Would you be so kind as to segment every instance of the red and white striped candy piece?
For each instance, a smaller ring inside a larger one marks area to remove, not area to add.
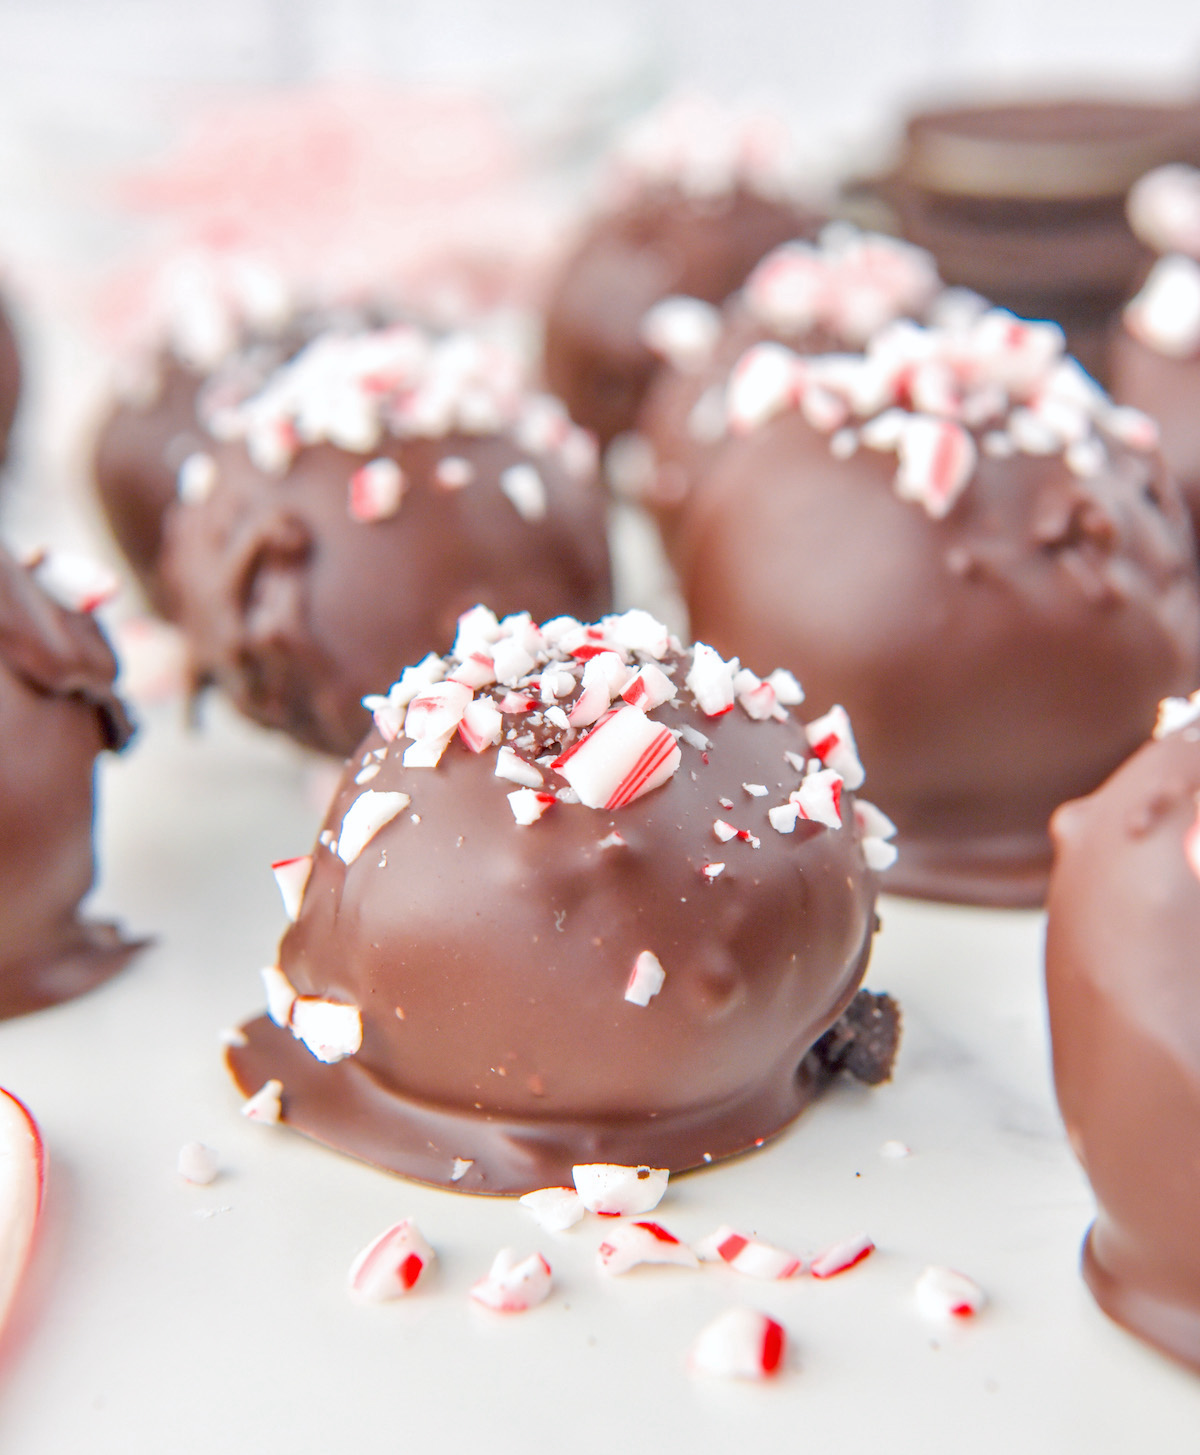
[[[242,1104],[242,1115],[248,1120],[265,1124],[276,1124],[282,1119],[282,1105],[283,1083],[277,1079],[271,1078]]]
[[[665,972],[657,956],[649,950],[644,950],[637,956],[624,993],[624,1000],[642,1007],[648,1007],[651,999],[660,992],[665,982]]]
[[[552,1281],[552,1270],[545,1258],[538,1252],[520,1261],[511,1247],[499,1251],[487,1276],[472,1286],[469,1296],[475,1301],[498,1312],[524,1312],[545,1300],[550,1290]]]
[[[32,574],[42,590],[61,606],[70,611],[91,613],[114,598],[122,587],[119,576],[105,565],[84,554],[67,551],[37,552],[31,568]]]
[[[953,421],[929,415],[913,415],[906,422],[898,443],[899,465],[895,481],[896,491],[900,498],[921,504],[932,518],[939,519],[948,514],[971,478],[977,462],[977,451],[973,438],[962,426]]]
[[[738,703],[752,720],[763,721],[773,718],[782,718],[786,715],[778,702],[773,685],[768,681],[762,681],[750,669],[742,668],[734,675],[733,686]]]
[[[604,664],[609,659],[615,659],[620,669],[625,670],[618,654],[606,651],[587,659],[583,668],[581,693],[572,706],[568,715],[568,725],[575,727],[589,726],[599,720],[610,708],[612,696],[609,674]]]
[[[801,362],[792,351],[777,343],[765,342],[754,345],[739,358],[730,375],[726,390],[726,416],[729,429],[736,434],[747,434],[763,425],[796,402],[802,377]]]
[[[492,684],[496,679],[494,663],[490,650],[477,649],[467,654],[449,676],[449,680],[463,684],[475,690]]]
[[[429,686],[409,702],[404,722],[404,733],[415,742],[437,740],[452,734],[457,728],[474,695],[470,686],[458,681],[446,680]]]
[[[1196,819],[1186,832],[1184,839],[1184,850],[1185,858],[1192,872],[1200,879],[1200,803],[1198,803]]]
[[[385,456],[368,462],[353,473],[349,481],[348,509],[351,519],[361,523],[374,523],[394,516],[399,510],[406,483],[403,472],[395,460]]]
[[[586,1210],[578,1193],[574,1188],[550,1187],[525,1194],[518,1201],[529,1210],[534,1218],[544,1230],[552,1232],[566,1231],[582,1220]]]
[[[826,768],[806,775],[799,788],[790,795],[789,801],[796,804],[799,817],[833,828],[841,827],[842,821],[840,808],[843,783],[841,775],[832,769]]]
[[[590,1211],[607,1216],[637,1216],[651,1211],[659,1205],[668,1185],[669,1169],[655,1169],[645,1166],[628,1166],[598,1163],[575,1165],[572,1170],[575,1186],[585,1207]]]
[[[348,1287],[351,1297],[359,1302],[375,1303],[393,1300],[409,1294],[426,1271],[435,1262],[436,1255],[413,1220],[403,1219],[387,1229],[366,1246],[354,1259],[348,1272]]]
[[[355,1054],[362,1045],[362,1017],[358,1006],[313,996],[298,995],[291,1008],[289,1023],[293,1036],[302,1042],[316,1059],[325,1064],[333,1064]]]
[[[555,761],[553,768],[562,775],[588,807],[610,810],[623,807],[668,781],[678,768],[682,754],[671,730],[647,717],[639,708],[624,706],[610,710],[598,723]]]
[[[737,659],[727,662],[709,645],[697,642],[693,648],[693,661],[684,683],[693,694],[700,709],[708,717],[720,716],[732,709],[735,699],[734,678],[740,667]]]
[[[180,1149],[176,1164],[178,1175],[185,1181],[196,1186],[208,1186],[215,1180],[219,1171],[219,1161],[213,1149],[198,1141],[193,1141],[183,1145]]]
[[[643,665],[626,684],[620,694],[629,705],[638,707],[646,713],[677,697],[677,689],[668,676],[659,668],[651,663]]]
[[[521,826],[529,826],[537,822],[557,800],[554,794],[529,788],[521,788],[506,795],[517,824]]]
[[[35,1234],[43,1200],[46,1166],[45,1149],[37,1124],[25,1106],[8,1092],[0,1090],[0,1330],[5,1323],[33,1248]]]
[[[458,734],[471,752],[478,753],[499,742],[503,729],[503,715],[489,697],[476,698],[468,705],[458,726]]]
[[[297,919],[312,867],[313,859],[311,854],[274,862],[271,867],[289,921],[293,922]]]
[[[803,1261],[799,1256],[743,1234],[728,1225],[723,1225],[695,1247],[705,1261],[721,1261],[742,1275],[771,1280],[779,1280],[791,1278],[803,1270]]]
[[[627,611],[602,619],[605,636],[615,649],[626,654],[636,652],[661,660],[673,647],[678,648],[666,626],[651,613],[640,608],[631,608]]]
[[[843,707],[835,705],[824,715],[808,723],[805,730],[812,752],[826,767],[840,774],[846,787],[852,791],[860,787],[866,777],[858,753],[849,717]]]
[[[917,1309],[922,1316],[932,1320],[947,1321],[956,1318],[968,1318],[978,1313],[986,1303],[986,1296],[981,1288],[965,1274],[944,1266],[928,1266],[917,1279],[914,1292]]]
[[[862,1234],[833,1244],[815,1257],[810,1264],[810,1271],[817,1279],[826,1279],[840,1274],[858,1265],[875,1251],[875,1244],[867,1235]]]
[[[339,831],[336,852],[345,864],[350,865],[356,860],[366,846],[384,826],[399,815],[412,802],[409,794],[398,791],[379,791],[366,788],[351,805],[344,816]]]
[[[698,1374],[756,1380],[768,1378],[776,1374],[782,1366],[786,1351],[786,1333],[782,1325],[766,1315],[747,1308],[731,1308],[704,1328],[692,1346],[688,1358],[689,1371]]]
[[[658,1223],[650,1221],[637,1221],[614,1226],[597,1248],[597,1262],[601,1271],[611,1276],[618,1276],[641,1264],[661,1264],[697,1268],[700,1261],[691,1249]]]

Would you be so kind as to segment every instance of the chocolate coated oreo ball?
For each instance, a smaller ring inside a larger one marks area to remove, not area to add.
[[[701,103],[690,102],[658,111],[632,137],[616,160],[612,201],[594,219],[560,270],[547,306],[544,364],[546,386],[563,400],[576,423],[593,431],[602,446],[632,427],[658,361],[642,333],[642,320],[652,305],[669,296],[684,295],[717,305],[731,294],[769,250],[790,238],[812,235],[817,221],[789,197],[782,138],[768,122],[740,122]]]
[[[122,748],[131,734],[130,724],[112,688],[117,665],[95,622],[86,614],[63,607],[39,587],[35,575],[0,549],[0,736],[5,748],[0,760],[0,1018],[28,1012],[80,994],[107,979],[125,964],[138,946],[124,941],[115,926],[82,919],[78,907],[92,885],[94,868],[92,843],[94,762],[101,750]]]
[[[346,755],[370,723],[360,700],[432,645],[449,646],[459,614],[484,597],[509,610],[527,601],[544,614],[603,611],[611,602],[603,498],[595,485],[594,446],[553,400],[524,392],[518,359],[476,335],[435,336],[413,326],[321,335],[276,372],[258,394],[226,413],[222,432],[237,437],[188,458],[181,469],[181,498],[167,514],[161,572],[186,638],[197,683],[217,683],[247,715],[322,751]]]
[[[853,716],[878,803],[898,826],[906,852],[884,883],[899,892],[976,903],[1039,904],[1049,866],[1048,816],[1058,804],[1093,788],[1146,736],[1163,693],[1191,690],[1200,672],[1200,598],[1187,513],[1157,451],[1152,421],[1114,405],[1062,350],[1059,330],[992,310],[939,330],[898,323],[877,336],[864,355],[800,357],[774,344],[759,345],[736,364],[727,389],[726,437],[690,499],[673,548],[695,634],[725,652],[738,642],[752,659],[803,667],[810,702],[819,710],[842,702]]]
[[[1083,1273],[1101,1309],[1136,1334],[1200,1373],[1200,1257],[1194,1236],[1200,1217],[1200,988],[1195,959],[1200,939],[1200,700],[1167,702],[1156,737],[1137,751],[1093,795],[1060,808],[1051,824],[1057,854],[1048,899],[1046,970],[1057,1094],[1071,1144],[1086,1171],[1097,1199],[1097,1215],[1084,1244]]]
[[[294,921],[266,978],[271,1018],[252,1023],[228,1060],[244,1093],[279,1081],[284,1119],[322,1141],[416,1179],[484,1193],[522,1192],[570,1180],[574,1163],[605,1162],[682,1170],[756,1146],[792,1120],[842,1065],[869,1081],[887,1078],[898,1024],[891,1001],[872,997],[827,1037],[854,998],[871,948],[876,867],[894,857],[888,820],[852,792],[863,776],[843,714],[806,728],[794,709],[801,692],[787,672],[761,679],[701,645],[686,651],[643,611],[585,626],[566,618],[535,627],[525,615],[501,621],[481,607],[464,616],[452,657],[428,657],[374,703],[376,726],[348,763],[313,855],[276,867]],[[865,1059],[852,1053],[856,1036],[873,1048]]]

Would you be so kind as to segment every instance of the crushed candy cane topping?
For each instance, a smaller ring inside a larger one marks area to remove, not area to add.
[[[220,438],[243,440],[253,463],[267,474],[284,474],[302,447],[327,442],[351,453],[373,457],[350,480],[349,510],[355,520],[381,520],[399,509],[405,481],[395,462],[377,452],[388,437],[401,440],[508,434],[525,453],[554,460],[571,475],[586,476],[594,470],[595,446],[556,400],[527,390],[524,364],[518,352],[499,336],[463,331],[439,335],[408,323],[384,327],[322,333],[277,368],[250,397],[232,399],[220,412]],[[524,518],[537,521],[546,513],[545,486],[533,465],[514,465],[499,483]],[[476,469],[459,456],[447,455],[437,467],[437,483],[448,490],[473,484]]]
[[[1151,248],[1162,254],[1177,253],[1200,259],[1200,169],[1183,163],[1173,163],[1156,168],[1143,176],[1129,192],[1126,204],[1127,217],[1135,234]]]
[[[1134,337],[1157,353],[1173,358],[1189,358],[1200,352],[1200,260],[1173,252],[1157,260],[1141,289],[1124,310],[1124,325]]]
[[[916,1283],[914,1293],[917,1310],[923,1317],[935,1321],[971,1318],[982,1309],[987,1300],[983,1290],[966,1275],[946,1266],[930,1266],[925,1268]]]
[[[407,793],[374,788],[379,765],[398,753],[404,768],[436,768],[450,748],[487,756],[495,779],[517,787],[505,790],[515,825],[529,829],[567,805],[614,813],[666,784],[685,766],[693,779],[713,760],[714,740],[685,720],[681,708],[715,720],[733,712],[752,722],[797,722],[808,751],[785,750],[779,763],[765,757],[751,778],[714,783],[712,831],[717,841],[761,848],[760,832],[732,819],[761,812],[779,834],[793,834],[801,820],[836,831],[851,823],[870,869],[886,869],[895,856],[893,824],[874,807],[855,803],[848,817],[842,791],[857,789],[865,780],[848,715],[839,705],[805,725],[794,711],[805,696],[794,674],[780,668],[763,678],[701,642],[686,651],[661,622],[637,608],[587,624],[562,616],[537,626],[527,612],[502,618],[478,605],[460,616],[452,655],[428,657],[406,669],[386,693],[363,698],[385,743],[354,761],[354,782],[364,789],[345,811],[337,835],[321,841],[349,866],[383,827],[417,802],[416,779],[406,780]],[[663,967],[648,949],[631,972],[624,998],[645,1007],[663,986]],[[306,870],[299,860],[278,866],[281,890],[291,913],[303,892]],[[625,845],[616,825],[596,839],[602,850]],[[723,872],[723,861],[696,865],[709,883]]]
[[[1200,689],[1185,698],[1169,697],[1160,701],[1153,737],[1159,739],[1200,722]]]
[[[1066,352],[1062,330],[1053,323],[1023,321],[1005,310],[993,309],[949,311],[941,324],[926,326],[901,318],[874,332],[862,354],[801,355],[772,340],[752,345],[733,366],[726,389],[726,424],[732,435],[749,433],[785,411],[799,410],[813,428],[830,437],[831,447],[843,458],[861,446],[897,457],[895,488],[901,498],[919,504],[933,518],[945,517],[954,507],[976,470],[980,450],[993,459],[1018,454],[1070,456],[1070,468],[1088,473],[1101,469],[1114,448],[1152,450],[1158,434],[1148,417],[1116,405]],[[1200,285],[1195,310],[1200,331]]]
[[[738,1307],[727,1310],[704,1328],[692,1346],[688,1358],[688,1367],[693,1373],[723,1377],[757,1380],[774,1376],[783,1363],[786,1347],[786,1334],[783,1326],[766,1315],[750,1309]]]
[[[385,1302],[408,1295],[435,1260],[436,1254],[412,1219],[403,1219],[390,1227],[374,1239],[354,1259],[348,1274],[348,1287],[351,1297],[360,1302],[369,1303]]]
[[[541,1254],[535,1253],[522,1260],[509,1248],[504,1248],[496,1256],[488,1275],[472,1286],[469,1296],[475,1301],[498,1312],[523,1312],[544,1301],[550,1290],[552,1279],[551,1267]]]
[[[827,224],[815,243],[801,240],[787,242],[764,257],[742,287],[742,300],[755,318],[781,336],[796,336],[820,330],[846,346],[862,347],[879,329],[898,318],[917,316],[927,309],[941,286],[933,257],[923,249],[895,238],[860,230],[848,223]]]

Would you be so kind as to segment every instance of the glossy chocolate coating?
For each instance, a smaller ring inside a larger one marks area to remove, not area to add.
[[[763,197],[744,188],[703,198],[669,186],[654,186],[639,192],[623,209],[599,216],[565,264],[551,292],[546,321],[544,371],[548,388],[563,400],[575,422],[591,430],[603,445],[631,426],[659,361],[640,338],[640,322],[653,304],[670,295],[685,295],[716,304],[728,297],[769,250],[790,238],[815,235],[817,219],[793,204]]]
[[[901,235],[931,251],[947,284],[967,286],[1025,318],[1051,318],[1065,327],[1069,348],[1095,376],[1105,379],[1107,333],[1153,257],[1134,236],[1123,214],[1128,188],[1149,168],[1170,160],[1200,160],[1200,113],[1196,108],[1080,100],[1046,101],[928,111],[910,118],[903,153],[892,174],[866,187],[890,208]]]
[[[42,592],[28,573],[0,549],[0,739],[5,744],[0,773],[0,1018],[16,1015],[72,997],[102,982],[122,967],[138,947],[124,941],[114,926],[80,919],[77,909],[92,884],[93,767],[99,751],[123,747],[132,730],[113,689],[116,664],[93,620],[60,607]]]
[[[699,713],[677,672],[680,703],[654,715],[675,728],[689,723],[712,740],[706,753],[684,743],[682,765],[666,783],[614,812],[558,802],[530,826],[517,826],[491,751],[475,757],[455,738],[436,770],[402,768],[403,740],[391,745],[370,789],[410,793],[411,805],[384,827],[349,866],[319,845],[298,919],[282,940],[279,965],[297,991],[359,1005],[364,1029],[360,1052],[330,1067],[317,1062],[289,1033],[260,1020],[228,1058],[240,1087],[249,1094],[273,1076],[283,1081],[284,1119],[323,1141],[407,1176],[472,1192],[509,1193],[570,1182],[572,1164],[599,1161],[685,1169],[750,1148],[788,1124],[829,1080],[833,1065],[806,1053],[851,1001],[866,966],[874,925],[875,875],[866,867],[848,793],[839,830],[803,822],[788,836],[772,829],[766,812],[799,778],[783,752],[809,752],[799,720],[752,722],[739,707],[716,719]],[[635,959],[648,948],[661,959],[666,983],[645,1008],[623,998]],[[385,745],[374,731],[351,762],[325,822],[333,835],[361,790],[352,779],[367,754]],[[761,846],[716,841],[712,824],[723,815],[760,837]],[[715,858],[727,866],[711,883],[699,871]],[[753,798],[741,785],[764,782],[770,796]],[[614,830],[625,844],[601,846]],[[454,1180],[455,1158],[471,1164]]]
[[[600,615],[612,600],[602,497],[593,480],[576,478],[550,457],[532,456],[507,437],[450,435],[433,439],[385,440],[371,456],[396,459],[407,483],[397,514],[377,522],[357,522],[348,513],[349,481],[367,459],[325,443],[303,449],[283,477],[256,470],[241,444],[210,445],[218,483],[203,504],[174,503],[167,515],[161,572],[189,646],[195,679],[217,684],[245,714],[319,750],[343,756],[352,751],[371,722],[360,698],[385,687],[429,648],[449,649],[458,615],[480,601],[490,601],[501,613],[529,607],[543,618],[561,614]],[[544,520],[526,521],[499,488],[499,474],[510,466],[532,460],[545,483],[548,507]],[[460,489],[446,489],[433,478],[439,462],[451,456],[469,460],[478,478]]]
[[[1200,1169],[1200,977],[1196,970],[1200,935],[1200,879],[1185,858],[1184,837],[1195,826],[1200,788],[1200,732],[1193,726],[1146,744],[1090,797],[1061,807],[1051,824],[1057,854],[1049,892],[1046,968],[1057,1093],[1070,1141],[1091,1182],[1099,1207],[1084,1247],[1084,1275],[1106,1314],[1169,1354],[1200,1372]]]
[[[790,411],[744,437],[727,440],[693,497],[674,552],[696,637],[725,652],[737,645],[749,661],[776,661],[797,671],[814,715],[838,701],[848,708],[870,777],[871,797],[898,825],[903,852],[883,883],[898,892],[979,904],[1040,904],[1051,858],[1046,824],[1055,806],[1096,786],[1151,730],[1159,697],[1192,689],[1200,673],[1200,607],[1191,533],[1181,499],[1158,457],[1112,447],[1111,463],[1092,479],[1073,476],[1060,456],[981,457],[973,476],[946,519],[936,520],[895,493],[896,456],[863,448],[843,462],[799,414]]]
[[[1200,534],[1200,356],[1178,358],[1159,353],[1121,328],[1113,340],[1110,368],[1114,399],[1142,409],[1158,421],[1161,432],[1161,447],[1168,466],[1182,488],[1195,527]]]

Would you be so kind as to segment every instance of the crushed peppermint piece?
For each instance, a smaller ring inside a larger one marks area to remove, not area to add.
[[[271,867],[289,921],[293,922],[297,919],[305,890],[311,873],[313,860],[310,854],[274,862]]]
[[[1173,358],[1188,358],[1200,351],[1200,260],[1173,253],[1157,259],[1140,292],[1126,307],[1124,317],[1126,327],[1133,336],[1159,354]]]
[[[790,801],[786,804],[774,806],[768,810],[768,820],[773,828],[781,834],[789,834],[794,832],[799,816],[799,807],[797,803]]]
[[[803,1270],[803,1260],[796,1255],[745,1235],[726,1224],[695,1246],[702,1259],[722,1262],[743,1275],[762,1279],[779,1280],[791,1278]]]
[[[665,359],[680,372],[694,373],[704,368],[711,358],[721,331],[721,313],[712,304],[687,296],[670,296],[660,300],[644,315],[639,326],[639,336],[648,349]]]
[[[541,475],[532,464],[516,464],[502,471],[499,478],[500,489],[510,501],[521,517],[528,522],[541,521],[547,514],[547,499],[546,488]]]
[[[786,1334],[783,1326],[766,1315],[749,1308],[730,1308],[704,1328],[692,1346],[688,1356],[688,1370],[697,1374],[757,1380],[774,1376],[782,1365],[786,1347]]]
[[[801,364],[796,355],[790,350],[775,342],[763,342],[754,345],[739,359],[730,376],[726,390],[726,423],[733,434],[747,434],[760,427],[792,405],[798,397]]]
[[[179,1175],[184,1181],[196,1185],[210,1185],[216,1178],[219,1171],[219,1160],[214,1150],[198,1140],[183,1144],[178,1154],[177,1169]]]
[[[437,1257],[413,1220],[403,1219],[390,1227],[370,1242],[354,1259],[348,1272],[348,1289],[351,1297],[360,1302],[373,1303],[389,1301],[409,1294]]]
[[[880,1148],[880,1155],[884,1158],[890,1160],[901,1160],[911,1155],[911,1150],[907,1144],[897,1139],[890,1139],[882,1144]]]
[[[598,842],[598,848],[605,850],[612,848],[626,846],[626,840],[618,831],[614,830]]]
[[[825,767],[839,773],[847,788],[853,791],[862,785],[865,775],[857,750],[849,717],[843,707],[836,705],[824,715],[808,723],[805,730],[812,751]]]
[[[298,994],[282,970],[276,966],[263,967],[261,972],[266,998],[267,1013],[272,1022],[280,1028],[290,1027],[292,1010]]]
[[[810,1267],[811,1274],[818,1279],[826,1279],[840,1274],[856,1266],[875,1251],[875,1243],[864,1234],[833,1244],[812,1260]]]
[[[713,831],[716,838],[721,842],[728,842],[738,836],[738,831],[734,826],[723,820],[715,820],[713,826]]]
[[[405,487],[405,477],[400,467],[394,459],[384,456],[368,462],[353,473],[349,481],[348,509],[351,519],[361,523],[373,523],[392,517],[398,512]]]
[[[334,1001],[319,997],[298,995],[292,1006],[289,1021],[292,1034],[303,1043],[316,1059],[326,1064],[332,1064],[355,1054],[362,1045],[362,1017],[358,1006]]]
[[[550,1290],[553,1275],[550,1266],[541,1254],[535,1253],[520,1261],[511,1248],[504,1248],[497,1254],[488,1275],[472,1286],[469,1296],[475,1301],[498,1312],[523,1312],[543,1302]]]
[[[450,1179],[453,1183],[460,1181],[474,1164],[474,1159],[465,1159],[457,1156],[453,1161]]]
[[[1153,734],[1154,739],[1160,739],[1200,721],[1200,689],[1186,698],[1168,697],[1160,702]]]
[[[726,867],[725,862],[712,862],[703,865],[700,872],[707,882],[712,882],[723,873]]]
[[[520,1197],[519,1202],[528,1209],[541,1227],[548,1232],[566,1231],[582,1220],[586,1210],[578,1193],[574,1188],[552,1187],[534,1191]]]
[[[518,755],[511,747],[501,746],[498,750],[494,776],[505,780],[514,782],[528,788],[541,788],[545,780],[539,769],[534,765]]]
[[[30,562],[31,573],[38,584],[52,599],[67,610],[90,614],[113,599],[120,592],[121,578],[107,566],[84,554],[58,550],[51,552],[41,551],[34,554]]]
[[[678,768],[682,755],[671,731],[650,719],[637,707],[625,706],[609,710],[591,729],[554,762],[553,769],[561,774],[589,808],[618,809],[667,782]]]
[[[508,794],[507,798],[517,824],[521,826],[529,826],[537,822],[551,805],[558,801],[558,796],[552,793],[538,792],[530,788],[521,788]]]
[[[218,480],[218,470],[216,460],[208,452],[198,451],[190,454],[182,461],[177,474],[176,491],[179,500],[187,506],[199,506],[210,498]]]
[[[668,1186],[669,1170],[608,1164],[578,1164],[571,1169],[575,1186],[586,1210],[606,1216],[637,1216],[655,1210]]]
[[[648,1007],[651,999],[660,992],[665,982],[665,972],[658,958],[650,950],[643,950],[637,957],[624,993],[624,1000],[642,1007]]]
[[[938,1321],[970,1317],[978,1313],[986,1302],[986,1296],[978,1285],[965,1274],[944,1266],[927,1266],[915,1284],[915,1299],[918,1312],[925,1318]]]
[[[439,461],[434,472],[436,482],[443,488],[453,490],[461,489],[473,483],[476,477],[475,467],[469,460],[460,456],[446,456]]]
[[[412,802],[409,794],[398,791],[379,791],[366,789],[351,805],[342,820],[338,835],[336,854],[348,866],[356,860],[366,846],[384,826],[399,815]]]
[[[754,797],[762,797],[767,795],[768,791],[766,785],[754,783],[743,783],[742,788],[748,794]]]
[[[601,1272],[611,1276],[619,1276],[642,1264],[656,1264],[697,1268],[700,1262],[694,1251],[658,1223],[650,1221],[638,1221],[614,1226],[599,1245],[597,1251],[597,1264]]]
[[[841,775],[834,770],[826,768],[807,774],[799,788],[790,795],[789,802],[796,804],[799,817],[820,823],[831,828],[841,828],[842,820],[840,807],[843,783]]]
[[[732,709],[735,699],[734,678],[739,669],[737,659],[725,662],[713,648],[703,643],[696,643],[693,648],[692,665],[685,679],[685,684],[695,697],[698,705],[704,714],[711,717],[719,716]]]
[[[279,1123],[282,1116],[282,1099],[283,1083],[276,1079],[270,1079],[256,1092],[244,1102],[241,1109],[243,1115],[249,1120],[269,1124]]]
[[[458,726],[458,732],[465,745],[474,753],[481,753],[485,748],[498,744],[503,728],[503,715],[489,698],[475,698],[466,708]]]
[[[1170,163],[1151,170],[1134,184],[1126,199],[1126,211],[1131,226],[1136,235],[1151,248],[1160,253],[1181,253],[1200,258],[1200,169],[1184,163]]]
[[[948,514],[971,478],[977,461],[976,447],[971,436],[962,426],[951,420],[938,419],[928,415],[914,415],[908,421],[898,443],[899,466],[896,478],[896,489],[900,498],[920,503],[931,517],[938,519]]]

